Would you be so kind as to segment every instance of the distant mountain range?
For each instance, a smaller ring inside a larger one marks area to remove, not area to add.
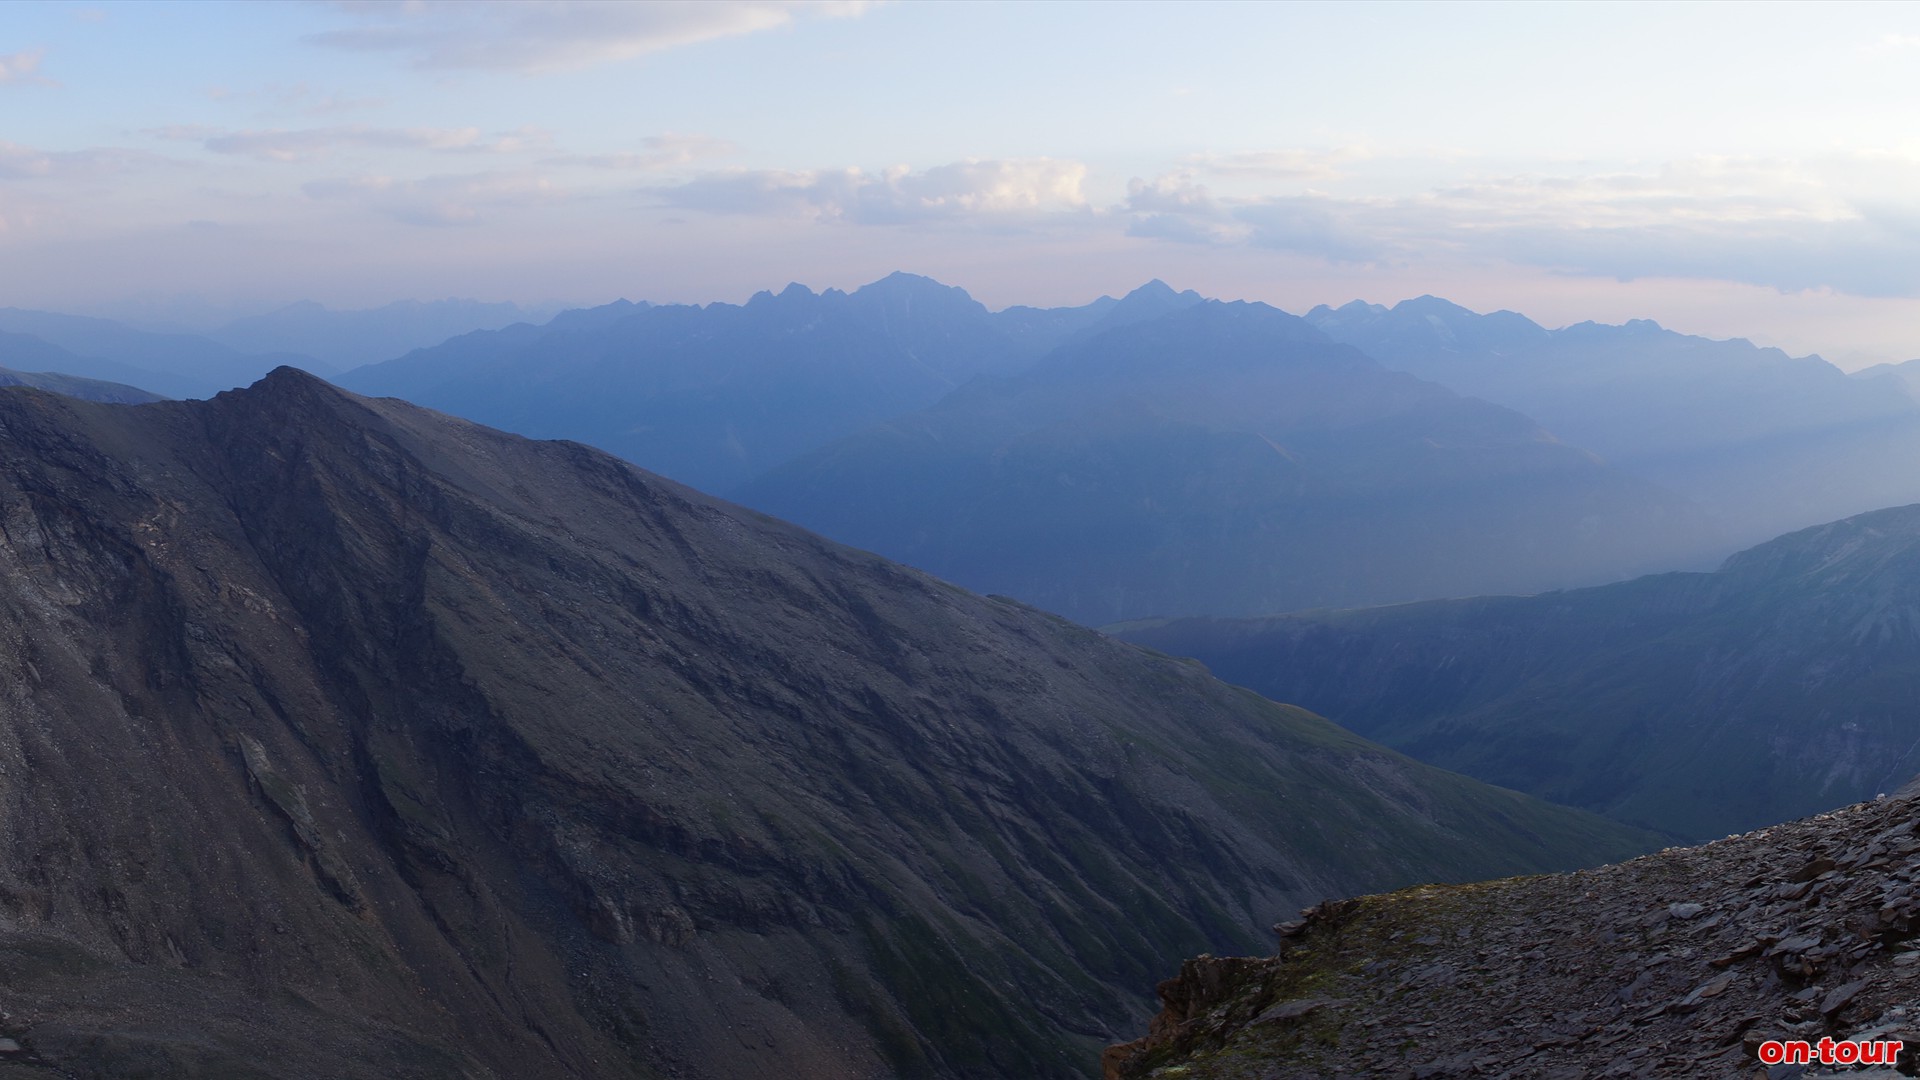
[[[1882,363],[1850,373],[1852,377],[1865,381],[1887,379],[1900,391],[1920,402],[1920,359],[1896,363]]]
[[[467,332],[551,315],[511,305],[447,300],[428,303],[405,301],[366,311],[333,311],[313,303],[302,303],[202,332],[146,330],[107,319],[16,309],[0,309],[0,366],[114,381],[173,397],[202,397],[251,383],[279,365],[291,365],[324,375],[395,357]]]
[[[1109,300],[1074,309],[989,311],[962,291],[914,275],[896,274],[850,293],[832,290],[817,294],[799,285],[756,295],[744,305],[668,306],[623,303],[564,314],[539,328],[521,326],[463,337],[339,377],[339,384],[358,392],[398,397],[535,437],[564,437],[584,441],[703,490],[723,492],[810,449],[934,402],[977,375],[1012,373],[1102,319],[1116,302]]]
[[[241,392],[127,408],[18,389],[0,395],[0,784],[11,840],[0,848],[0,969],[6,984],[0,1071],[24,1076],[493,1077],[1067,1078],[1091,1075],[1101,1047],[1145,1023],[1154,975],[1183,954],[1256,948],[1274,917],[1326,895],[1567,867],[1644,851],[1651,836],[1418,764],[1304,713],[1012,601],[988,599],[688,490],[576,443],[534,443],[397,402],[360,399],[290,369]]]
[[[317,368],[313,358],[298,354],[250,355],[197,335],[138,330],[110,320],[0,307],[0,333],[31,338],[42,347],[52,347],[47,359],[24,361],[0,343],[0,361],[10,366],[126,383],[159,394],[174,397],[206,397],[225,389],[249,384],[282,363]],[[23,350],[30,347],[15,340],[10,348]]]
[[[737,497],[755,507],[981,590],[1003,592],[1090,623],[1164,612],[1241,614],[1491,591],[1522,591],[1615,578],[1700,558],[1720,542],[1686,502],[1558,441],[1520,414],[1391,371],[1297,318],[1261,304],[1167,303],[1171,291],[1148,289],[1114,306],[1105,319],[1139,316],[1069,341],[1020,377],[977,381],[933,406],[814,452],[738,488]]]
[[[1920,402],[1877,381],[1854,379],[1816,357],[1793,357],[1739,340],[1717,341],[1674,333],[1644,319],[1613,327],[1588,322],[1550,331],[1511,311],[1482,315],[1429,295],[1388,308],[1356,302],[1337,309],[1317,307],[1305,318],[1334,339],[1353,345],[1384,364],[1521,411],[1565,439],[1698,502],[1735,543],[1746,544],[1834,518],[1920,499]]]
[[[142,404],[166,399],[154,394],[128,385],[47,372],[24,372],[0,367],[0,387],[22,386],[51,391],[84,400],[99,402],[125,404]]]
[[[1122,638],[1202,661],[1221,678],[1321,712],[1362,733],[1428,761],[1519,790],[1699,840],[1811,813],[1898,787],[1920,766],[1920,505],[1870,513],[1791,534],[1737,554],[1716,572],[1663,574],[1597,588],[1527,597],[1490,597],[1248,620],[1196,619],[1148,622],[1111,628]]]
[[[580,440],[702,489],[728,495],[953,578],[1098,622],[1149,614],[1233,614],[1583,585],[1651,570],[1708,567],[1736,547],[1803,526],[1920,497],[1920,405],[1898,376],[1849,378],[1818,359],[1676,334],[1646,322],[1549,330],[1509,311],[1482,315],[1436,298],[1317,309],[1268,343],[1231,346],[1278,357],[1311,341],[1348,345],[1381,365],[1513,412],[1423,390],[1424,399],[1377,373],[1341,384],[1278,374],[1155,329],[1205,303],[1159,282],[1075,308],[989,310],[959,289],[900,273],[847,293],[793,285],[739,304],[659,306],[625,301],[553,316],[505,305],[453,300],[340,313],[304,303],[195,336],[146,333],[103,321],[0,311],[0,333],[32,334],[43,355],[0,337],[0,367],[106,380],[174,396],[200,396],[248,381],[281,361],[316,371],[381,358],[331,377],[356,392],[400,397],[530,436]]]
[[[266,314],[239,319],[204,333],[209,340],[249,354],[300,354],[314,359],[314,373],[332,374],[397,358],[417,349],[433,346],[466,333],[498,329],[515,323],[542,324],[562,309],[549,307],[529,308],[514,304],[450,299],[427,302],[407,300],[365,310],[332,310],[311,301],[292,304]]]

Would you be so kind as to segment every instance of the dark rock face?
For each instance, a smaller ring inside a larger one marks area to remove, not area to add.
[[[1591,589],[1524,597],[1490,597],[1250,620],[1176,620],[1115,628],[1124,638],[1201,661],[1222,678],[1338,719],[1354,730],[1437,765],[1697,841],[1805,815],[1878,794],[1920,770],[1920,729],[1912,708],[1920,677],[1920,505],[1873,512],[1784,536],[1735,555],[1716,573],[1659,575]]]
[[[686,490],[575,444],[529,442],[393,402],[364,401],[285,369],[252,388],[202,401],[116,408],[24,390],[0,393],[0,920],[0,1053],[7,1075],[325,1077],[1046,1077],[1086,1075],[1101,1045],[1146,1019],[1143,989],[1161,958],[1251,946],[1275,914],[1322,896],[1598,861],[1634,851],[1640,835],[1412,763],[1306,714],[1213,681],[1195,666],[1147,653],[1009,602],[986,599]]]
[[[1426,887],[1315,908],[1280,928],[1281,951],[1270,959],[1199,957],[1158,988],[1164,1005],[1145,1039],[1110,1048],[1104,1060],[1108,1080],[1176,1076],[1188,1080],[1318,1078],[1331,1076],[1568,1078],[1802,1075],[1759,1069],[1755,1050],[1770,1040],[1897,1040],[1906,1043],[1897,1074],[1913,1075],[1920,1060],[1920,946],[1920,802],[1911,789],[1896,796],[1692,849],[1672,849],[1599,870],[1454,887]]]

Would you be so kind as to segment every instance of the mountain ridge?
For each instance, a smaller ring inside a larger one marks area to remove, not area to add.
[[[1593,588],[1527,597],[1483,597],[1361,610],[1308,612],[1261,620],[1153,620],[1111,629],[1121,637],[1203,660],[1220,677],[1319,711],[1425,760],[1698,840],[1819,811],[1837,802],[1871,796],[1920,767],[1909,704],[1920,691],[1920,672],[1906,650],[1920,635],[1920,505],[1880,510],[1793,532],[1731,556],[1712,573],[1669,573]]]
[[[248,390],[129,409],[23,390],[0,394],[0,623],[0,811],[27,843],[0,850],[0,964],[10,990],[0,1029],[39,1067],[79,1075],[218,1073],[277,1076],[738,1076],[775,1067],[793,1077],[1087,1075],[1099,1045],[1141,1018],[1152,958],[1250,940],[1275,905],[1395,883],[1564,865],[1630,853],[1647,837],[1421,766],[1312,717],[1029,608],[967,592],[665,481],[580,444],[531,442],[400,403],[359,398],[283,369]]]
[[[1007,593],[1092,624],[1168,611],[1239,614],[1594,581],[1695,558],[1718,543],[1682,500],[1610,470],[1590,453],[1564,444],[1519,414],[1382,366],[1296,317],[1260,303],[1206,301],[1071,340],[1018,377],[976,380],[931,406],[804,455],[736,489],[741,501],[985,591]]]

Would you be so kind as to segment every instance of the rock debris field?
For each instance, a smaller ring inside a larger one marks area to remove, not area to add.
[[[1108,1049],[1103,1062],[1108,1080],[1274,1080],[1348,1076],[1557,1078],[1911,1076],[1920,1071],[1920,788],[1911,784],[1896,795],[1693,848],[1675,848],[1600,869],[1455,886],[1428,886],[1321,905],[1276,928],[1282,947],[1275,958],[1194,958],[1158,989],[1164,1005],[1147,1038]],[[1894,1066],[1762,1065],[1756,1052],[1769,1040],[1819,1040],[1903,1040],[1907,1047]]]

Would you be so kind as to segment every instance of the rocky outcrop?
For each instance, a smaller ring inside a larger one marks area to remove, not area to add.
[[[1699,847],[1669,850],[1601,869],[1449,887],[1423,887],[1317,907],[1278,927],[1280,951],[1267,959],[1199,957],[1158,988],[1163,1006],[1145,1039],[1109,1048],[1103,1062],[1108,1080],[1179,1077],[1183,1080],[1349,1076],[1561,1078],[1802,1075],[1791,1066],[1770,1074],[1756,1059],[1756,1048],[1772,1040],[1903,1040],[1899,1072],[1914,1076],[1920,1049],[1920,797],[1912,791]]]

